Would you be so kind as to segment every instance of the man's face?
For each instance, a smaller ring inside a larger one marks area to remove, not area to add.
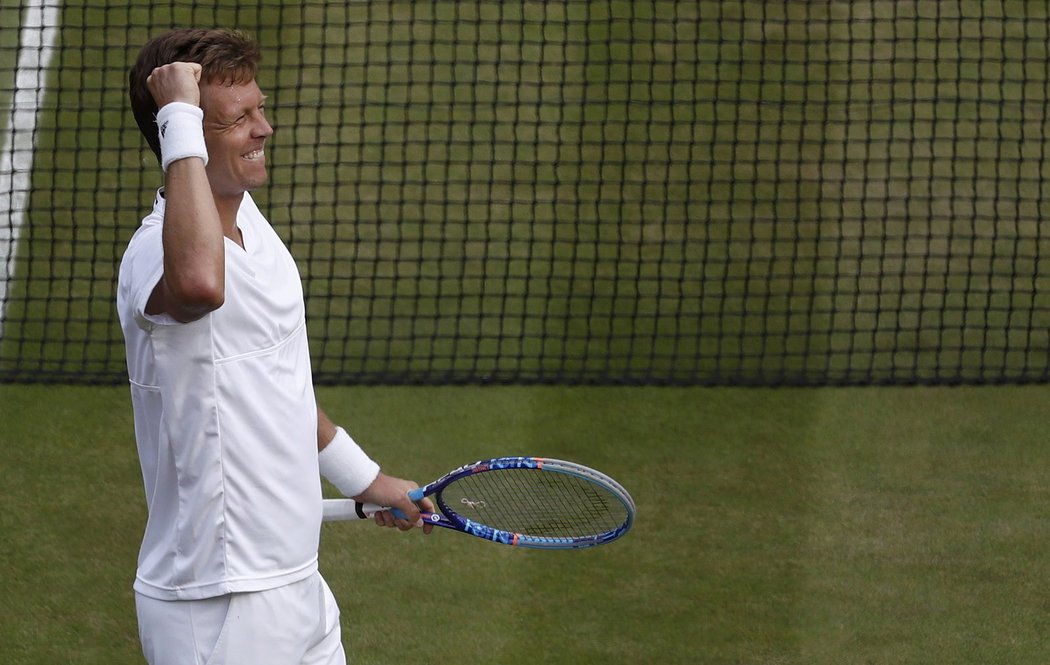
[[[204,128],[208,157],[207,174],[214,194],[219,197],[240,195],[264,184],[267,179],[264,144],[273,131],[264,114],[265,97],[255,81],[243,83],[204,83],[200,85],[201,106],[204,111]]]

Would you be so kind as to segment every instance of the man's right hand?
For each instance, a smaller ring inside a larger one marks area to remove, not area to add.
[[[156,67],[145,81],[159,109],[172,102],[183,102],[196,106],[200,106],[200,92],[199,85],[202,69],[200,64],[187,62],[176,62]]]

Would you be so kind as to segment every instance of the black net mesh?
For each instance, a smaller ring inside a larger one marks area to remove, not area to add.
[[[316,377],[320,383],[481,383],[811,384],[1013,382],[1046,381],[1050,340],[1050,241],[1042,230],[1047,182],[1050,17],[1046,3],[876,0],[848,2],[660,1],[487,2],[160,1],[24,0],[0,9],[0,381],[118,382],[124,380],[123,345],[113,306],[115,269],[124,246],[161,183],[159,170],[136,130],[126,99],[127,70],[143,42],[167,27],[224,25],[253,32],[266,51],[260,80],[276,130],[269,151],[272,182],[255,196],[299,261],[306,290]]]

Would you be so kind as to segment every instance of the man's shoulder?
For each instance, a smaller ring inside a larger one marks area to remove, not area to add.
[[[134,273],[153,272],[152,265],[163,262],[162,214],[158,217],[155,210],[142,219],[129,239],[120,258],[119,264],[118,281],[123,282],[131,277],[131,268],[135,267]]]
[[[125,256],[130,253],[149,251],[154,247],[161,248],[162,238],[162,226],[159,220],[155,219],[152,214],[143,219],[140,225],[136,228],[128,242],[125,252]]]
[[[129,240],[129,249],[134,245],[142,242],[143,240],[155,235],[159,238],[162,226],[165,205],[163,193],[163,189],[158,190],[152,209],[141,220],[139,225],[135,230]]]

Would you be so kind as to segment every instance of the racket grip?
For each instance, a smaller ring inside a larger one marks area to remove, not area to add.
[[[365,519],[370,519],[377,511],[390,510],[398,519],[407,519],[406,515],[397,508],[390,508],[368,503],[360,503],[351,499],[326,499],[322,501],[323,507],[323,521],[341,521]],[[425,496],[423,488],[416,488],[407,493],[411,501],[417,502]]]
[[[375,504],[360,503],[351,499],[326,499],[322,501],[323,507],[323,521],[340,521],[368,519],[377,512],[388,509]]]

